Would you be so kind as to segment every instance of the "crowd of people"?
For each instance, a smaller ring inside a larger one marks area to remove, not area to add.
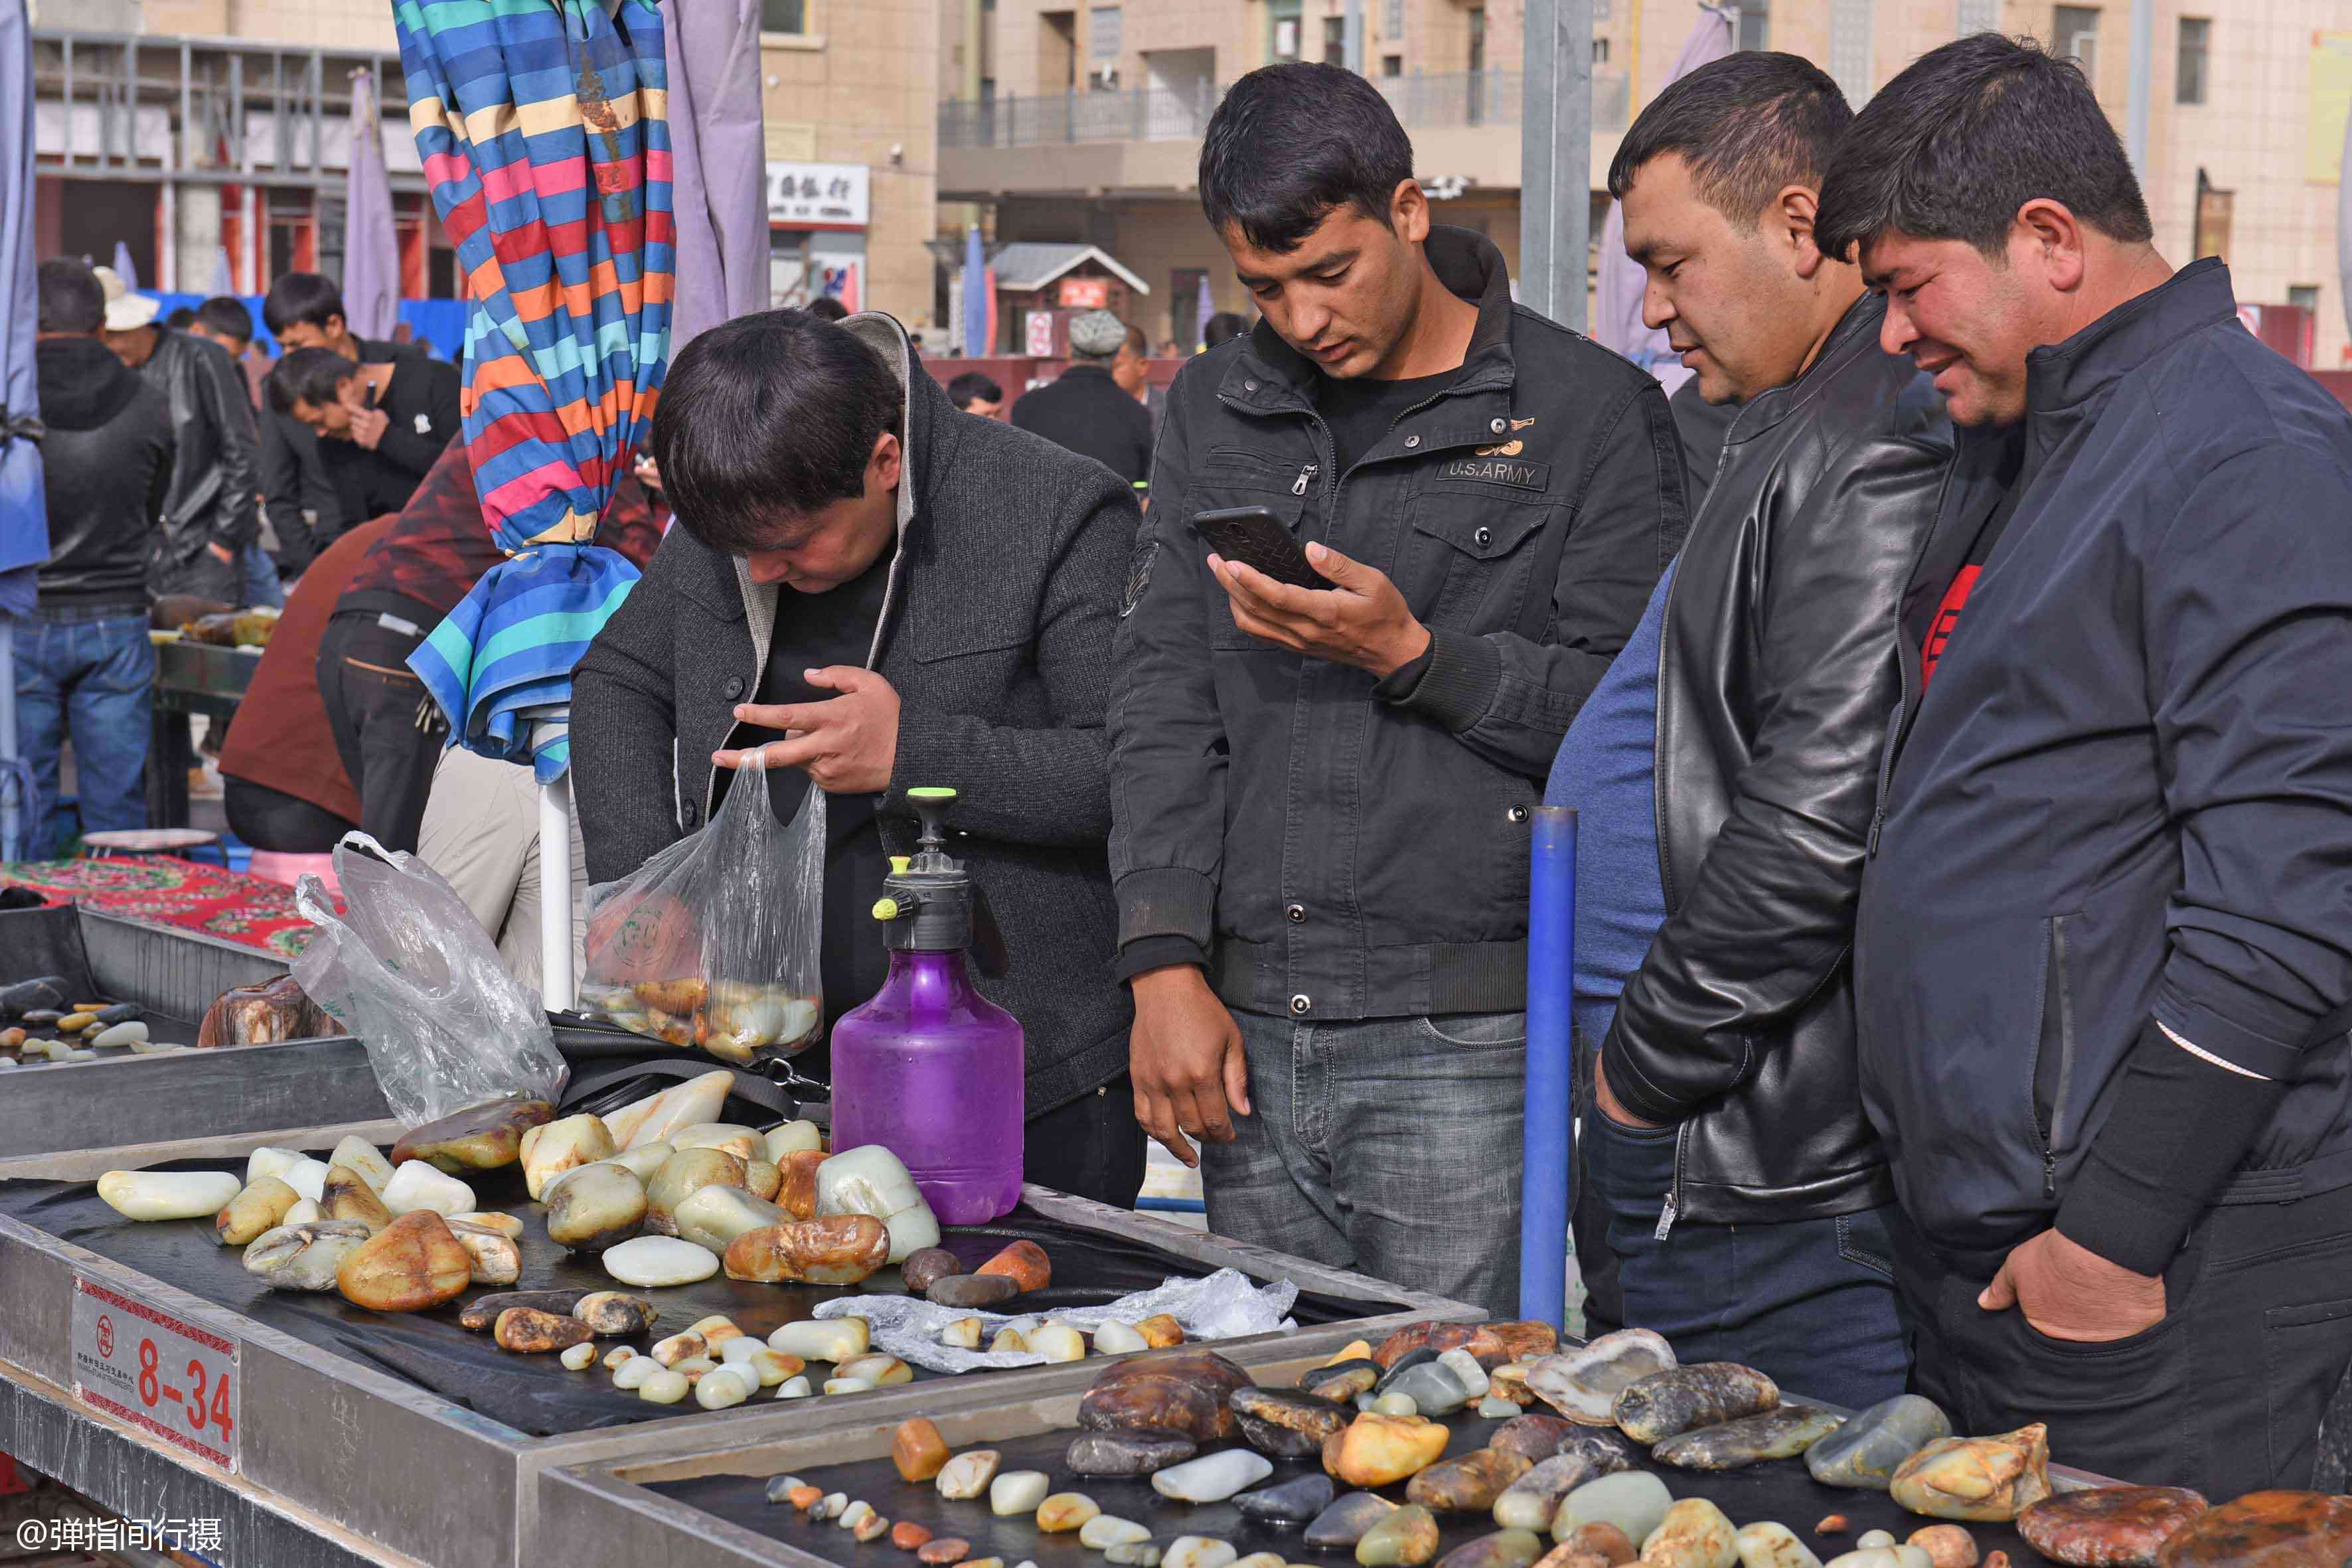
[[[2125,151],[2074,64],[1988,33],[1928,53],[1853,112],[1826,73],[1793,55],[1746,51],[1688,74],[1643,110],[1608,172],[1644,306],[1693,376],[1672,403],[1649,374],[1516,302],[1499,248],[1436,220],[1401,125],[1373,86],[1336,66],[1274,65],[1234,85],[1205,132],[1202,206],[1259,311],[1153,394],[1140,335],[1106,311],[1069,322],[1070,369],[1016,399],[976,372],[940,385],[890,317],[771,310],[706,331],[675,358],[618,542],[646,570],[575,672],[572,763],[587,878],[614,883],[703,824],[746,767],[785,820],[814,788],[828,795],[822,984],[835,1016],[879,985],[884,954],[864,914],[917,831],[908,790],[951,784],[959,849],[982,889],[980,984],[1024,1025],[1030,1179],[1121,1205],[1135,1200],[1150,1139],[1200,1170],[1213,1230],[1511,1314],[1517,1307],[1530,838],[1538,808],[1577,811],[1574,1239],[1591,1326],[1655,1328],[1688,1360],[1740,1360],[1796,1389],[1857,1407],[1914,1387],[1976,1433],[2046,1420],[2062,1461],[2222,1497],[2310,1480],[2321,1412],[2352,1360],[2352,735],[2340,712],[2352,676],[2352,415],[2242,327],[2225,265],[2165,261]],[[328,792],[315,721],[279,702],[249,764],[234,727],[224,770],[318,812],[290,837],[465,840],[475,860],[531,837],[437,732],[404,660],[490,555],[436,373],[348,333],[331,290],[289,279],[268,396],[289,479],[256,482],[248,405],[229,405],[236,321],[137,342],[86,268],[44,268],[41,364],[58,553],[31,635],[71,708],[89,819],[110,661],[137,662],[150,583],[235,572],[279,484],[377,516],[310,564],[269,653],[298,646],[348,782]],[[1242,507],[1304,549],[1228,560],[1194,519]],[[494,931],[522,923],[494,886],[477,906]]]

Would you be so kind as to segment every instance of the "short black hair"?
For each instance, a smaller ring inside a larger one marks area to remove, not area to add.
[[[1197,172],[1202,204],[1210,226],[1221,236],[1232,226],[1255,248],[1283,254],[1296,249],[1333,210],[1349,205],[1386,225],[1398,185],[1414,177],[1412,145],[1386,99],[1365,79],[1339,66],[1314,63],[1269,65],[1246,74],[1229,89],[1207,127]]]
[[[164,324],[171,328],[184,330],[197,320],[197,312],[194,308],[183,305],[174,309],[165,316]]]
[[[740,316],[701,332],[681,351],[668,371],[653,424],[650,445],[678,521],[706,547],[733,554],[764,547],[772,530],[835,501],[862,496],[865,472],[878,436],[899,431],[903,393],[894,374],[861,339],[807,310],[785,309]]]
[[[273,335],[282,334],[290,325],[306,324],[324,329],[331,318],[341,317],[349,321],[338,284],[320,273],[289,272],[274,279],[263,300],[263,320]]]
[[[1203,326],[1202,333],[1203,345],[1208,348],[1214,348],[1223,342],[1244,335],[1250,330],[1248,322],[1241,314],[1234,312],[1218,312],[1212,315]]]
[[[967,411],[974,401],[1003,402],[1003,390],[995,380],[982,372],[967,372],[951,378],[946,388],[950,402],[960,411]]]
[[[195,310],[196,318],[211,332],[249,343],[254,334],[254,324],[250,310],[242,301],[232,296],[216,296],[205,300]]]
[[[2039,197],[2062,202],[2078,220],[2122,243],[2147,242],[2154,235],[2146,202],[2124,149],[2078,64],[2054,57],[2032,41],[1981,32],[1923,55],[1876,93],[1843,134],[1822,189],[1815,226],[1822,252],[1839,257],[1892,229],[1918,238],[1964,240],[1999,260],[2021,206]]]
[[[1149,333],[1140,326],[1130,323],[1128,328],[1128,346],[1133,349],[1139,357],[1149,357],[1151,349]]]
[[[42,261],[37,268],[37,329],[40,332],[95,335],[103,325],[105,304],[103,289],[89,264],[76,258],[59,257]]]
[[[1608,171],[1608,189],[1620,201],[1631,191],[1642,169],[1659,156],[1676,154],[1687,164],[1702,199],[1736,223],[1752,225],[1783,187],[1798,184],[1818,191],[1853,111],[1834,81],[1813,63],[1792,54],[1745,49],[1701,67],[1667,86],[1642,112],[1623,137]]]
[[[836,322],[845,319],[850,312],[843,302],[835,296],[821,295],[809,303],[806,309],[807,312],[824,321]]]
[[[362,372],[358,363],[333,350],[315,347],[289,350],[270,372],[268,381],[274,399],[283,398],[283,410],[290,413],[298,404],[306,402],[319,407],[336,400],[341,384]]]

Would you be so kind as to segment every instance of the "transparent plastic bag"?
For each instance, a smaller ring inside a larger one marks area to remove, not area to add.
[[[790,1058],[819,1039],[824,1014],[820,965],[825,797],[813,784],[790,824],[775,821],[764,767],[746,766],[707,826],[652,858],[631,877],[591,889],[580,1011],[674,1046],[699,1048],[724,1061],[741,1066]]]
[[[538,998],[511,976],[482,927],[449,884],[415,855],[386,850],[365,833],[346,834],[332,857],[346,908],[340,917],[319,878],[304,875],[297,884],[297,907],[319,930],[291,968],[304,993],[363,1043],[394,1115],[406,1126],[421,1125],[474,1105],[509,1097],[555,1101],[567,1079],[567,1069]]]

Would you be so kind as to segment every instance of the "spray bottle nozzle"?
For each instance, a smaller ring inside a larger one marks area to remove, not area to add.
[[[908,800],[922,822],[915,864],[918,870],[946,870],[953,868],[945,852],[946,830],[943,818],[958,796],[955,789],[937,786],[923,786],[908,789]]]

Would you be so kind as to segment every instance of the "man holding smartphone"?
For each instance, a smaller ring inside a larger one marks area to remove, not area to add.
[[[1531,812],[1561,734],[1633,626],[1685,529],[1680,450],[1662,389],[1632,365],[1512,301],[1501,253],[1478,235],[1433,226],[1406,136],[1377,89],[1339,67],[1282,64],[1237,82],[1212,120],[1200,164],[1203,206],[1264,316],[1257,329],[1188,363],[1172,387],[1151,478],[1154,503],[1129,574],[1109,726],[1121,973],[1137,1003],[1130,1058],[1139,1120],[1188,1164],[1199,1139],[1212,1228],[1515,1314],[1528,880]],[[1332,587],[1296,587],[1216,552],[1194,525],[1202,512],[1262,507]]]

